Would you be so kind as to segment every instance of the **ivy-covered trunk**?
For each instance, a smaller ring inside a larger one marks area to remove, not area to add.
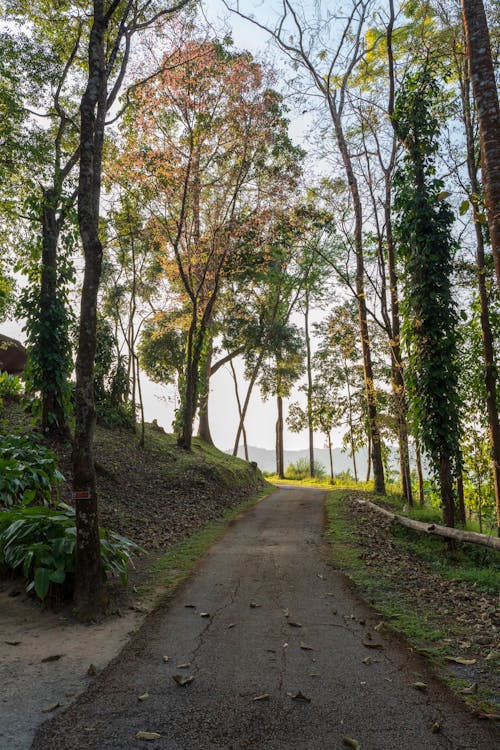
[[[80,163],[78,193],[78,219],[85,260],[76,369],[76,422],[73,455],[73,485],[77,494],[76,507],[77,541],[76,556],[75,603],[81,619],[88,619],[101,614],[107,604],[107,590],[104,583],[100,553],[97,493],[93,443],[95,423],[94,385],[93,378],[96,343],[97,303],[102,261],[102,247],[99,236],[99,213],[101,178],[101,167],[107,95],[105,51],[105,37],[108,25],[102,0],[94,0],[94,17],[89,42],[89,65],[88,82],[81,103],[80,146]]]
[[[70,439],[70,433],[66,418],[64,396],[64,392],[68,371],[69,347],[67,315],[61,295],[64,291],[58,288],[58,269],[57,265],[58,243],[60,231],[56,211],[57,192],[51,188],[43,191],[42,214],[42,246],[38,333],[35,344],[37,353],[36,357],[40,371],[40,382],[42,405],[41,427],[44,434],[65,439]]]

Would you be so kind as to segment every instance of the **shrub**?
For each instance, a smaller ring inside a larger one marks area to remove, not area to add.
[[[27,507],[19,507],[0,511],[0,565],[17,573],[21,573],[27,580],[27,591],[33,590],[40,599],[45,599],[52,585],[72,584],[72,575],[75,569],[76,530],[74,509],[61,503],[56,510],[45,506]],[[141,549],[134,542],[120,535],[100,528],[101,557],[104,573],[118,574],[125,585],[127,582],[131,552]]]
[[[41,444],[35,435],[0,435],[0,506],[12,506],[20,503],[29,504],[37,501],[50,502],[53,488],[57,488],[64,478],[57,468],[57,458],[56,454]]]
[[[4,372],[0,372],[0,400],[18,400],[22,391],[22,385],[19,377]]]
[[[296,462],[289,465],[285,473],[287,478],[300,480],[309,477],[310,466],[309,465],[309,459],[305,458],[300,458]],[[327,475],[324,466],[318,462],[314,461],[314,472],[316,478],[323,478]]]

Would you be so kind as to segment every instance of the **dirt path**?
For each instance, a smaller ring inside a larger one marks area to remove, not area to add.
[[[147,745],[166,750],[243,750],[316,750],[341,747],[346,736],[359,742],[362,750],[492,749],[499,738],[494,728],[477,722],[426,669],[422,661],[396,640],[375,631],[376,620],[371,610],[352,593],[343,576],[328,565],[328,548],[322,540],[324,492],[283,488],[250,510],[208,554],[196,575],[145,624],[137,636],[77,703],[40,728],[32,750],[126,750]],[[151,744],[135,738],[140,731],[156,732],[162,736]],[[173,679],[173,674],[195,678],[182,688]],[[299,692],[311,701],[293,699]],[[414,683],[427,683],[421,690]]]

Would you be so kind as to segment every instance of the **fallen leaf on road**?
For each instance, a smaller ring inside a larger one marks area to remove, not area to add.
[[[288,609],[284,609],[282,610],[285,617],[288,618],[290,615],[290,613]]]
[[[324,575],[319,573],[317,575],[318,578],[323,580],[324,579]]]
[[[287,692],[287,694],[292,700],[308,702],[309,703],[311,702],[311,698],[310,698],[306,696],[300,691],[299,691],[295,693]]]
[[[360,743],[356,740],[348,736],[344,736],[343,739],[344,744],[354,749],[355,750],[361,750],[361,747]]]
[[[23,642],[19,641],[11,641],[8,640],[4,641],[6,645],[16,646],[21,644]]]
[[[372,663],[372,660],[370,656],[366,656],[361,662],[367,665],[368,665]]]
[[[320,675],[320,673],[317,673],[313,672],[315,673],[310,673],[309,676],[312,677],[319,677]]]
[[[412,685],[413,687],[418,690],[422,691],[426,690],[427,686],[427,684],[426,683],[417,681],[418,682],[412,683]]]
[[[97,669],[95,665],[94,664],[90,664],[87,670],[87,675],[92,676],[96,676],[97,674]]]
[[[179,669],[186,669],[190,667],[192,665],[189,663],[181,663],[183,664],[178,664],[176,668]]]
[[[140,731],[136,733],[135,738],[141,740],[153,741],[161,738],[161,734],[154,732]]]
[[[169,661],[170,657],[166,655],[165,654],[162,658],[163,662],[166,663]]]
[[[201,612],[200,615],[200,617],[205,618],[209,618],[210,616],[211,615],[207,612]]]
[[[374,626],[373,630],[379,632],[382,628],[384,625],[384,621],[380,621],[376,626]],[[360,622],[361,624],[361,621]]]
[[[478,689],[478,683],[472,683],[470,686],[466,687],[459,691],[463,694],[468,695],[469,695],[477,693]]]
[[[189,608],[194,609],[196,608],[196,605],[192,604],[188,604],[184,605],[185,608]]]
[[[174,674],[172,678],[177,684],[181,686],[185,686],[189,684],[194,680],[194,676],[190,676]]]
[[[43,714],[44,713],[48,713],[53,711],[59,707],[60,707],[61,704],[58,702],[47,707],[42,709]]]
[[[432,726],[431,729],[432,733],[439,733],[441,730],[441,725],[439,722],[435,722]]]
[[[63,654],[54,654],[41,659],[41,663],[45,663],[52,662],[56,661],[62,658]]]
[[[445,659],[450,662],[457,663],[463,665],[471,665],[475,664],[477,660],[475,659],[469,659],[462,657],[446,656]]]
[[[303,642],[300,642],[300,649],[305,650],[314,651],[315,649],[311,646]]]
[[[270,698],[270,694],[266,693],[264,693],[253,698],[253,702],[263,701],[271,699]]]
[[[142,702],[147,700],[149,698],[149,694],[150,693],[146,692],[145,693],[139,696],[138,695],[138,700]]]
[[[384,648],[383,644],[371,641],[369,641],[363,640],[363,645],[368,648],[375,649],[382,649]]]
[[[288,625],[292,627],[299,628],[303,627],[301,626],[303,625],[299,623],[291,620],[288,620]]]
[[[252,600],[249,604],[250,608],[257,608],[263,606],[259,604]]]
[[[231,628],[235,627],[236,623],[232,622],[234,623],[230,623],[228,626],[228,629],[233,629]]]

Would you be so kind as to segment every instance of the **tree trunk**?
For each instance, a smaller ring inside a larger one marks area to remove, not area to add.
[[[377,408],[370,343],[367,319],[367,311],[364,283],[363,226],[362,207],[358,185],[344,133],[340,117],[332,102],[329,103],[338,144],[343,161],[353,205],[355,217],[354,240],[356,259],[356,295],[358,306],[359,327],[362,352],[365,390],[371,442],[370,458],[373,466],[374,482],[374,491],[379,494],[385,494],[385,483],[380,436],[377,417]]]
[[[239,443],[250,400],[251,394],[257,378],[264,355],[264,350],[261,351],[253,370],[251,378],[248,387],[244,403],[242,408],[233,450],[233,456],[237,455]]]
[[[93,380],[96,343],[97,301],[102,262],[102,247],[99,236],[99,215],[102,154],[106,105],[106,93],[105,35],[108,23],[105,19],[102,0],[95,0],[93,25],[90,34],[88,83],[81,102],[80,153],[78,196],[78,219],[85,260],[76,369],[76,422],[73,455],[73,484],[76,498],[76,520],[77,534],[75,584],[75,604],[81,619],[89,619],[102,613],[107,603],[107,595],[101,563],[93,438],[95,425],[94,385]]]
[[[477,201],[471,199],[473,210],[476,241],[476,263],[480,308],[480,314],[484,368],[484,378],[491,450],[494,489],[495,493],[497,520],[497,533],[500,538],[500,424],[497,401],[497,372],[495,359],[493,334],[490,321],[488,293],[486,283],[485,250],[482,228],[479,221]],[[464,123],[466,133],[467,149],[467,164],[472,196],[480,195],[481,190],[477,174],[477,167],[475,153],[474,131],[470,109],[470,81],[467,69],[465,68],[462,94]]]
[[[486,16],[482,0],[462,0],[463,19],[466,33],[467,49],[473,92],[478,115],[480,134],[482,176],[488,223],[498,287],[500,286],[500,110]]]
[[[210,430],[208,410],[211,370],[213,347],[212,337],[210,337],[206,354],[205,363],[203,390],[200,396],[199,415],[199,425],[198,436],[203,440],[210,445],[214,445]]]
[[[308,428],[309,450],[309,474],[312,479],[315,475],[314,456],[314,435],[312,407],[313,391],[312,366],[311,347],[309,327],[309,292],[306,290],[305,302],[304,327],[306,346],[307,383],[307,412]]]
[[[454,503],[453,482],[450,456],[446,454],[441,454],[439,461],[440,488],[443,513],[443,521],[445,526],[455,527],[455,510]]]
[[[276,457],[277,473],[280,479],[285,479],[284,460],[283,430],[284,421],[283,423],[283,401],[282,397],[278,395],[277,398],[277,404],[278,416],[276,424]]]
[[[60,232],[56,216],[56,207],[57,195],[54,189],[43,190],[42,229],[42,258],[40,293],[40,327],[36,345],[42,383],[41,395],[42,401],[42,415],[41,424],[42,432],[55,438],[70,439],[70,431],[66,421],[62,384],[62,380],[66,375],[64,367],[55,366],[54,356],[66,356],[64,333],[61,329],[61,313],[57,296],[57,247]]]
[[[423,508],[425,504],[424,485],[423,475],[421,454],[420,443],[417,437],[415,440],[416,464],[417,469],[418,485],[419,505]]]
[[[370,431],[368,434],[368,456],[367,465],[366,482],[370,482],[371,472],[371,468],[372,464],[370,460],[371,450],[372,441]]]
[[[238,408],[238,414],[240,421],[242,416],[242,409],[237,378],[236,372],[234,366],[232,358],[229,362],[230,366],[235,390],[235,394]],[[247,438],[246,431],[245,427],[243,422],[242,426],[242,430],[244,446],[244,450],[245,460],[249,461]]]
[[[328,433],[327,436],[329,454],[330,472],[330,477],[332,484],[334,480],[333,454],[331,439],[331,433]]]
[[[358,482],[358,476],[356,458],[356,452],[354,436],[353,413],[351,389],[350,388],[348,376],[346,376],[346,381],[348,400],[348,413],[349,431],[351,447],[351,455],[353,463],[354,478],[356,483]],[[346,374],[348,369],[345,360],[344,361],[344,371]]]
[[[466,523],[466,515],[465,502],[464,491],[463,474],[461,466],[459,464],[459,468],[456,482],[457,486],[457,490],[458,512],[459,522],[461,526],[465,527]]]

